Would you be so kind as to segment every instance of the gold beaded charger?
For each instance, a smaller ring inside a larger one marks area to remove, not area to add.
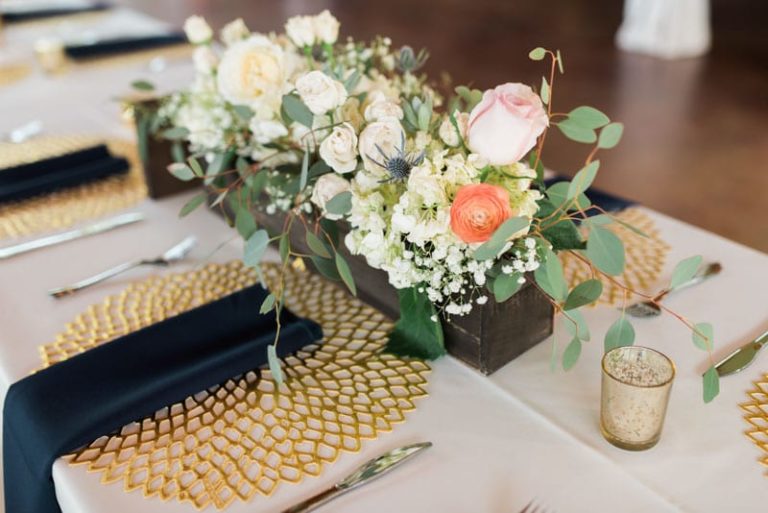
[[[69,227],[79,222],[100,217],[136,204],[147,196],[147,191],[137,150],[134,144],[127,141],[113,139],[105,141],[111,151],[128,159],[130,166],[129,172],[123,175],[115,176],[47,194],[19,201],[0,204],[0,239],[16,238]],[[22,143],[0,143],[0,169],[60,155],[100,143],[105,140],[86,136],[45,136],[31,139]]]
[[[753,382],[753,388],[747,392],[750,401],[740,405],[744,413],[744,418],[749,425],[745,435],[761,450],[762,454],[759,460],[764,467],[768,468],[768,372],[757,381]],[[766,470],[764,475],[768,476],[768,470]]]
[[[616,222],[603,226],[617,235],[623,242],[625,249],[625,269],[622,275],[617,277],[620,282],[637,291],[648,292],[654,287],[663,269],[670,247],[661,237],[654,221],[641,208],[631,207],[612,215],[618,219],[642,231],[647,236],[645,237]],[[560,252],[560,258],[563,265],[565,279],[571,288],[593,277],[590,268],[586,263],[571,252]],[[608,305],[621,305],[624,299],[624,290],[612,282],[603,280],[603,293],[597,302]]]
[[[425,396],[429,367],[424,361],[400,358],[381,352],[393,323],[381,313],[318,276],[296,266],[288,268],[285,279],[286,304],[295,314],[315,320],[323,327],[324,341],[282,360],[285,381],[278,389],[268,369],[258,369],[202,392],[103,437],[64,457],[71,464],[101,474],[102,484],[122,482],[125,491],[140,490],[144,496],[190,503],[199,509],[211,506],[222,510],[235,501],[250,501],[257,496],[268,497],[282,483],[297,483],[307,476],[319,476],[325,466],[335,461],[342,452],[359,452],[363,442],[392,430],[415,406],[415,401]],[[193,271],[151,278],[134,284],[81,314],[50,344],[40,347],[44,368],[120,336],[256,283],[256,274],[239,262],[210,264]],[[279,264],[264,264],[262,271],[267,284],[277,283]]]

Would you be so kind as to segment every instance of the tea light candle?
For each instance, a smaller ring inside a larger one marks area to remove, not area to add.
[[[660,438],[675,370],[674,365],[666,356],[652,349],[636,346],[615,348],[604,355],[602,366],[601,428],[604,436],[609,442],[618,447],[630,450],[643,450],[654,446]]]
[[[35,54],[40,65],[45,72],[50,73],[56,73],[62,71],[66,63],[66,56],[64,50],[64,44],[59,38],[41,38],[36,41],[34,45]]]

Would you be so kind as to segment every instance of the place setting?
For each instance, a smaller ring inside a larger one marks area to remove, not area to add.
[[[67,72],[74,81],[85,68],[71,63],[107,60],[124,69],[109,90],[123,113],[97,122],[132,136],[128,140],[85,128],[71,108],[72,130],[62,134],[30,103],[20,124],[0,127],[0,305],[0,360],[3,407],[3,501],[5,513],[244,511],[476,511],[523,513],[618,511],[760,511],[768,496],[762,465],[768,465],[768,374],[763,374],[765,255],[660,213],[636,189],[612,187],[624,144],[637,144],[632,124],[613,103],[585,105],[568,74],[590,65],[578,51],[529,43],[499,78],[452,79],[432,61],[440,49],[418,49],[385,34],[363,39],[351,21],[361,7],[266,18],[257,26],[249,15],[224,21],[203,2],[205,17],[183,8],[184,23],[160,21],[126,7],[132,2],[39,1],[0,6],[13,53],[34,52],[43,72],[20,80],[39,81]],[[182,86],[165,78],[162,48],[183,47],[176,66],[189,74]],[[110,69],[93,67],[87,73],[102,96]],[[117,56],[134,55],[141,69]]]

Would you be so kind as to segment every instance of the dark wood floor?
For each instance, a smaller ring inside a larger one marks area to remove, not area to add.
[[[481,89],[509,80],[539,84],[542,68],[526,58],[529,50],[538,45],[562,49],[567,70],[555,89],[555,109],[565,111],[582,104],[595,105],[627,126],[622,145],[601,157],[603,164],[597,186],[631,198],[660,211],[764,251],[768,251],[768,101],[768,2],[741,0],[712,0],[714,47],[709,56],[670,62],[621,52],[614,48],[613,37],[621,19],[621,0],[389,0],[382,2],[355,0],[119,0],[124,3],[180,25],[188,14],[201,13],[217,28],[240,15],[254,31],[278,30],[288,16],[330,8],[342,22],[342,33],[365,39],[380,33],[391,36],[395,44],[430,48],[429,71],[435,75],[447,69],[457,84],[471,82]],[[547,166],[573,175],[586,149],[555,134],[548,143],[545,159]]]

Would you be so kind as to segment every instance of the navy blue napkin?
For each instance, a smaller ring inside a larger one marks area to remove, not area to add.
[[[5,400],[3,415],[3,454],[6,513],[60,513],[51,474],[51,466],[57,458],[119,428],[194,394],[261,366],[267,362],[267,346],[273,343],[276,329],[275,311],[262,315],[259,309],[268,292],[260,286],[253,286],[102,345],[20,380],[11,386]],[[320,326],[283,309],[281,316],[281,330],[277,351],[279,356],[285,356],[319,340],[322,336]]]
[[[54,6],[36,9],[10,10],[4,11],[0,8],[0,17],[4,21],[9,23],[26,21],[45,18],[105,10],[111,7],[108,3],[95,3],[94,4],[75,7],[56,7]]]
[[[112,156],[104,144],[80,150],[67,154],[9,168],[0,169],[0,203],[7,201],[16,201],[70,187],[118,174],[125,174],[129,169],[129,163],[125,158]]]
[[[589,188],[586,192],[587,197],[591,200],[593,204],[601,208],[606,211],[611,212],[620,211],[636,204],[635,202],[621,197],[610,194],[594,188]],[[548,187],[556,183],[568,180],[569,179],[559,176],[544,180],[545,185]],[[593,209],[589,213],[590,216],[599,214],[599,212]]]
[[[73,59],[88,59],[102,57],[117,54],[143,50],[178,44],[187,43],[187,38],[182,32],[149,36],[129,37],[124,37],[101,40],[93,44],[69,45],[65,47],[65,51],[68,56]]]

